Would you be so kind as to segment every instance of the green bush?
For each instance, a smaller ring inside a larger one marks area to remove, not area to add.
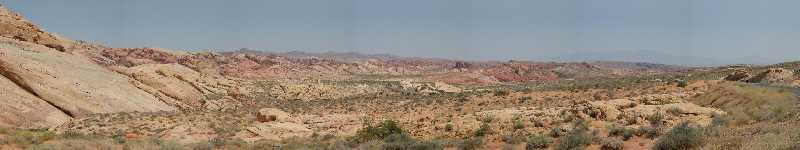
[[[516,134],[510,133],[512,134],[503,134],[505,135],[501,136],[501,140],[506,143],[511,144],[517,144],[525,141],[527,139],[523,136],[520,136]]]
[[[689,82],[685,80],[678,80],[677,83],[677,87],[679,87],[683,88],[688,86],[689,84]]]
[[[646,121],[647,119],[649,123],[650,122],[651,125],[657,126],[661,125],[663,120],[665,117],[664,115],[660,113],[657,113],[646,117]]]
[[[615,126],[610,126],[609,129],[609,135],[612,136],[622,136],[623,138],[623,140],[627,140],[633,137],[634,133],[634,130],[627,128]]]
[[[588,128],[576,128],[568,133],[568,134],[560,139],[560,142],[557,148],[559,150],[568,150],[583,149],[592,142],[593,138],[593,135],[589,132]]]
[[[492,130],[490,124],[487,122],[485,122],[479,127],[480,128],[476,130],[475,135],[476,136],[481,136],[481,137],[486,135],[491,134]]]
[[[382,149],[387,150],[439,150],[443,149],[442,145],[437,142],[427,141],[421,142],[411,137],[406,134],[394,134],[389,136],[384,139],[384,144]]]
[[[603,139],[600,143],[601,147],[601,149],[606,150],[622,150],[624,144],[622,139],[616,138],[605,138],[607,139]]]
[[[714,114],[712,118],[711,126],[717,127],[721,127],[726,126],[730,123],[730,119],[729,117],[717,114]]]
[[[494,96],[502,97],[510,95],[510,92],[506,90],[497,90],[495,91],[494,92]]]
[[[552,143],[552,139],[549,138],[545,136],[538,134],[536,135],[534,135],[528,138],[526,144],[526,148],[527,150],[542,149],[548,148],[551,143]]]
[[[549,135],[552,137],[557,138],[563,135],[562,130],[560,127],[556,126],[556,127],[551,128]]]
[[[364,142],[374,140],[382,140],[387,137],[391,135],[398,134],[404,134],[405,132],[404,131],[395,120],[387,120],[383,122],[378,126],[368,125],[356,132],[356,139],[360,142]]]
[[[520,118],[520,116],[514,116],[512,120],[513,124],[513,128],[517,130],[522,129],[526,128],[525,127],[525,123],[524,125],[523,119]]]
[[[641,135],[649,138],[652,139],[656,138],[656,137],[660,136],[661,133],[660,132],[657,128],[649,126],[643,126],[637,131],[637,135]]]
[[[522,97],[521,97],[518,99],[520,103],[524,103],[524,102],[532,100],[532,97],[528,96],[524,96]]]
[[[671,129],[669,133],[666,134],[662,137],[657,140],[655,145],[654,145],[653,149],[658,150],[683,150],[696,148],[703,145],[704,141],[701,129],[690,127],[687,122],[683,122]]]
[[[454,130],[454,128],[453,124],[449,123],[445,125],[444,130],[449,132]]]
[[[467,139],[466,139],[459,143],[457,147],[461,150],[474,150],[482,148],[484,146],[483,141],[483,137],[475,137]]]

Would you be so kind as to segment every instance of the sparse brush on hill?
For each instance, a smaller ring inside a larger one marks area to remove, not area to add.
[[[791,91],[776,88],[764,87],[757,87],[752,85],[737,83],[724,83],[705,93],[691,100],[693,102],[703,106],[714,107],[722,109],[726,111],[732,120],[734,124],[738,125],[745,124],[752,121],[772,121],[786,119],[790,114],[789,110],[798,103],[798,98]]]

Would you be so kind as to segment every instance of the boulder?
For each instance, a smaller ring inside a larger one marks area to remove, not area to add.
[[[70,120],[71,117],[50,104],[21,88],[11,81],[3,76],[0,76],[0,103],[0,127],[31,128],[47,128],[57,126]]]
[[[732,73],[724,78],[724,80],[731,81],[743,81],[747,80],[753,76],[748,72],[744,70],[741,69],[737,69]]]
[[[84,57],[69,54],[37,44],[0,37],[0,73],[24,89],[55,106],[73,117],[80,117],[95,113],[172,111],[176,109],[170,106],[148,93],[132,85],[133,80],[123,75],[119,74],[92,62]]]
[[[290,114],[279,109],[273,108],[263,108],[258,111],[258,112],[256,116],[257,121],[262,122],[296,122],[291,116]]]

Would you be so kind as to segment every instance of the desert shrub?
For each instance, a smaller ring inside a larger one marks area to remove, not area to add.
[[[622,139],[618,138],[605,138],[600,142],[601,148],[601,149],[606,150],[622,150],[624,144]]]
[[[551,129],[549,135],[552,137],[557,138],[563,135],[562,130],[560,127],[556,126],[552,128]]]
[[[609,129],[609,135],[614,136],[619,136],[623,137],[623,140],[627,140],[633,137],[634,133],[633,129],[626,128],[622,127],[614,126],[610,126]]]
[[[650,122],[651,125],[657,126],[661,125],[663,120],[665,117],[664,115],[660,113],[657,113],[646,117],[646,121],[647,119],[649,123]]]
[[[445,125],[444,130],[449,132],[454,130],[454,128],[453,124],[449,123]]]
[[[506,143],[513,144],[517,144],[525,141],[527,139],[523,136],[521,136],[517,134],[511,133],[507,134],[505,134],[501,136],[501,140]]]
[[[507,90],[495,90],[494,92],[494,96],[502,97],[510,95],[510,92]]]
[[[442,145],[437,142],[429,141],[423,141],[421,142],[411,137],[406,134],[394,134],[390,135],[384,139],[383,149],[386,150],[438,150],[443,149]]]
[[[124,131],[119,130],[112,133],[111,137],[116,143],[120,144],[124,144],[127,140],[125,137],[125,135]]]
[[[387,137],[388,136],[395,134],[404,134],[405,132],[404,131],[395,120],[385,120],[378,126],[374,126],[369,124],[367,125],[363,128],[358,131],[357,130],[356,137],[355,137],[358,142],[364,142],[374,140],[381,140]]]
[[[552,139],[549,138],[545,136],[538,134],[531,136],[527,139],[526,144],[526,149],[529,150],[540,149],[544,149],[548,147],[552,143]]]
[[[520,103],[524,103],[524,102],[532,100],[532,97],[528,96],[524,96],[522,97],[521,97],[518,99]]]
[[[466,139],[460,142],[457,147],[461,150],[474,150],[482,148],[484,146],[483,141],[483,137],[471,137],[473,138]]]
[[[525,125],[523,121],[520,116],[514,116],[512,120],[513,124],[513,128],[517,130],[525,128]]]
[[[72,131],[66,131],[61,134],[60,135],[61,138],[66,139],[84,139],[91,138],[91,136],[83,134],[83,133]]]
[[[644,136],[648,138],[653,139],[657,137],[661,134],[658,128],[650,126],[643,126],[639,128],[636,134],[639,135]]]
[[[525,89],[521,89],[520,92],[527,94],[533,93],[535,91],[531,88],[523,88]]]
[[[609,135],[614,136],[618,136],[622,135],[622,134],[625,130],[625,128],[624,127],[620,127],[615,125],[612,125],[608,127],[608,129]]]
[[[475,135],[476,136],[484,136],[490,134],[491,134],[492,130],[490,124],[487,122],[483,122],[480,127],[476,130]]]
[[[486,116],[485,116],[479,119],[481,120],[478,120],[484,123],[488,123],[486,124],[491,123],[494,121],[494,118],[495,120],[494,116],[488,115]]]
[[[703,145],[704,141],[701,129],[691,127],[685,122],[679,124],[673,128],[666,134],[657,140],[653,148],[657,150],[682,150],[695,148]]]
[[[582,149],[584,148],[592,142],[594,136],[590,133],[588,127],[583,127],[577,126],[576,128],[571,131],[566,135],[560,139],[560,142],[557,148],[559,150],[567,150]]]
[[[689,84],[689,82],[685,80],[677,80],[677,87],[679,87],[683,88],[688,86]]]
[[[721,115],[717,114],[715,114],[712,116],[712,120],[711,125],[714,126],[727,126],[731,119],[726,116]]]
[[[634,136],[635,132],[633,129],[628,129],[624,130],[622,134],[623,140],[627,141],[628,140],[632,138]]]

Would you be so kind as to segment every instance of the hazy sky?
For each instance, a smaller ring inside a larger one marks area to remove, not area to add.
[[[225,0],[2,0],[5,6],[22,14],[46,30],[72,39],[91,41],[115,47],[156,47],[192,50],[212,49],[217,50],[230,50],[245,48],[275,51],[297,50],[314,52],[335,51],[351,51],[367,53],[388,53],[397,55],[482,60],[497,60],[520,59],[547,61],[558,60],[615,60],[681,64],[770,63],[800,59],[800,1],[794,0]]]

